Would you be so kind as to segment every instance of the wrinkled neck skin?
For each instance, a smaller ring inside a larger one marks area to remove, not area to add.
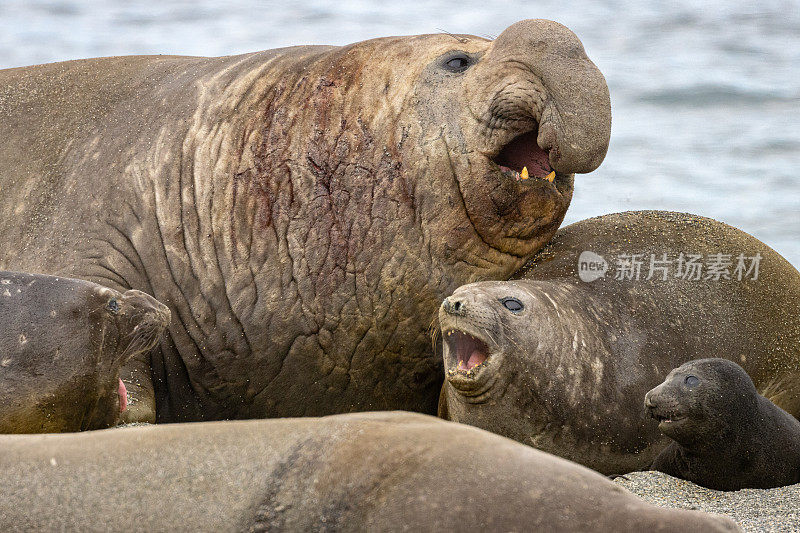
[[[528,287],[527,293],[535,303],[528,316],[529,327],[504,328],[504,353],[498,379],[492,389],[476,400],[457,394],[448,383],[447,397],[450,419],[488,429],[521,442],[580,463],[607,474],[630,472],[648,464],[663,447],[666,441],[635,406],[640,406],[642,395],[634,382],[630,387],[618,387],[618,383],[640,379],[636,374],[640,348],[644,342],[644,334],[638,330],[630,317],[620,312],[625,306],[584,290],[573,282],[552,281],[517,282],[517,287]]]
[[[430,349],[425,331],[440,301],[460,285],[474,280],[507,278],[558,229],[571,196],[571,175],[549,197],[526,192],[534,209],[552,204],[552,216],[533,218],[515,203],[520,195],[517,184],[481,182],[464,153],[469,150],[462,122],[473,118],[454,111],[452,119],[424,114],[430,86],[396,87],[394,71],[362,73],[364,59],[344,49],[310,48],[286,59],[280,54],[254,67],[231,66],[236,76],[224,71],[201,81],[200,103],[179,150],[187,164],[175,174],[169,139],[129,166],[157,170],[152,185],[157,230],[167,254],[137,246],[145,270],[162,271],[171,293],[156,296],[177,306],[170,335],[180,354],[180,362],[166,360],[156,379],[184,372],[192,391],[171,389],[159,419],[308,415],[342,411],[399,407],[434,412],[442,365]],[[381,50],[399,59],[410,52],[402,40],[387,39]],[[200,397],[202,409],[185,411],[193,394]],[[305,68],[318,70],[325,64],[324,75],[304,76]],[[491,196],[483,197],[470,188],[492,187]],[[374,94],[382,94],[385,101],[375,106]],[[459,84],[450,89],[458,99]]]

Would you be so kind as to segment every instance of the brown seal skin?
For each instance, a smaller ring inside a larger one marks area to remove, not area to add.
[[[659,429],[673,441],[654,461],[651,468],[713,489],[730,491],[746,488],[772,488],[800,483],[800,421],[758,393],[751,379],[741,367],[732,361],[717,358],[691,361],[670,372],[662,383],[645,395],[645,406],[651,417],[657,419]]]
[[[669,371],[687,361],[703,357],[720,357],[740,362],[762,394],[793,415],[800,415],[800,314],[800,273],[783,258],[752,236],[720,222],[688,214],[646,211],[608,215],[579,222],[560,230],[555,237],[512,281],[478,283],[461,287],[443,303],[439,317],[447,378],[439,408],[444,418],[480,427],[575,461],[610,475],[646,468],[668,443],[648,417],[641,404],[645,393],[660,382]],[[759,278],[695,281],[675,277],[675,264],[665,282],[661,271],[646,281],[651,253],[673,259],[679,254],[761,254]],[[612,263],[622,254],[645,254],[647,261],[641,281],[617,280],[613,274],[591,282],[580,281],[577,262],[583,251],[593,251]]]
[[[0,395],[0,433],[24,433],[63,432],[106,428],[116,423],[125,407],[125,388],[120,386],[120,368],[129,358],[151,351],[169,323],[170,312],[167,307],[148,295],[136,290],[123,293],[88,281],[43,275],[4,271],[0,273]]]
[[[397,412],[344,414],[321,418],[213,422],[129,427],[82,434],[37,436],[0,436],[0,492],[0,527],[3,531],[60,530],[126,530],[134,522],[138,530],[157,531],[427,531],[738,531],[730,519],[694,511],[663,509],[646,503],[600,475],[578,465],[478,429],[446,422],[425,415]]]
[[[434,413],[443,373],[425,332],[441,300],[459,286],[475,280],[506,279],[553,236],[571,200],[574,173],[593,171],[605,157],[610,131],[610,101],[605,81],[572,31],[551,21],[527,20],[510,26],[494,41],[466,35],[430,35],[382,38],[340,47],[302,46],[220,58],[158,56],[91,59],[0,71],[0,241],[0,267],[75,276],[120,289],[135,288],[152,294],[174,311],[167,337],[152,358],[136,358],[123,376],[137,401],[128,420],[168,421],[325,414],[392,407]],[[530,179],[514,179],[527,166]],[[541,179],[552,169],[555,181]]]

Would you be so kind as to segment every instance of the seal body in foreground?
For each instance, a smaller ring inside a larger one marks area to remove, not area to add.
[[[762,242],[728,225],[694,215],[663,212],[628,212],[581,221],[559,231],[554,239],[513,281],[477,283],[461,287],[442,304],[439,316],[447,381],[441,397],[441,414],[448,419],[481,427],[610,474],[647,468],[668,443],[642,409],[642,397],[672,369],[689,360],[710,356],[734,359],[746,370],[761,393],[794,416],[800,415],[800,295],[800,273]],[[727,279],[689,279],[676,276],[677,264],[664,276],[660,269],[649,281],[646,267],[639,279],[617,278],[615,258],[636,255],[677,260],[681,255],[761,257],[757,280],[752,273],[738,281],[732,265]],[[588,283],[579,278],[579,257],[588,251],[610,264],[607,275]]]
[[[610,104],[606,82],[572,31],[552,21],[528,20],[512,25],[493,41],[471,36],[447,34],[384,38],[343,46],[302,46],[220,58],[157,56],[90,59],[0,71],[0,242],[0,266],[90,279],[118,289],[136,288],[168,304],[174,315],[166,338],[151,358],[135,358],[124,371],[134,403],[128,420],[170,421],[310,415],[369,409],[400,408],[434,413],[443,375],[440,361],[428,343],[427,328],[441,300],[461,284],[484,279],[506,279],[554,235],[573,195],[573,173],[593,171],[605,156],[610,130]]]
[[[127,394],[119,376],[121,366],[130,358],[153,349],[169,321],[170,313],[167,307],[148,295],[136,290],[121,292],[87,281],[44,275],[0,271],[0,410],[0,433],[53,433],[104,428],[114,424],[127,406]]]
[[[0,493],[0,530],[124,530],[134,523],[138,529],[153,531],[187,530],[198,531],[463,531],[736,531],[736,526],[727,519],[692,511],[665,510],[645,503],[607,479],[580,466],[490,433],[423,415],[396,412],[353,414],[318,418],[242,421],[130,427],[73,435],[0,437]]]
[[[645,397],[645,406],[651,416],[657,420],[659,429],[674,441],[654,460],[651,468],[716,490],[739,490],[745,488],[772,488],[800,483],[800,421],[758,393],[747,373],[736,363],[723,359],[702,359],[686,363],[669,373],[662,384],[649,391]]]

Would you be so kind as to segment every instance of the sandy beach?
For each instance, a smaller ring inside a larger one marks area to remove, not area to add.
[[[727,492],[713,490],[658,472],[635,472],[616,479],[618,483],[646,501],[664,507],[698,510],[725,515],[732,518],[747,532],[787,532],[800,530],[800,484],[772,489],[749,489]]]

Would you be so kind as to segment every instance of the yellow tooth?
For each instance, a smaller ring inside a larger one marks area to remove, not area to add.
[[[529,178],[528,170],[527,172],[527,167],[523,167],[522,171],[520,173],[520,177],[523,181],[524,180]]]
[[[545,179],[550,182],[552,183],[554,180],[555,176],[555,172],[553,170],[551,173],[547,175]]]

